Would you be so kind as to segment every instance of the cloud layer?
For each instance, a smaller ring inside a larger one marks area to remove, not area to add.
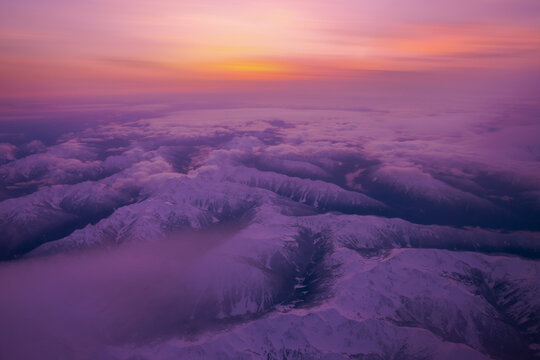
[[[311,355],[316,358],[374,357],[487,358],[535,357],[538,331],[538,284],[540,184],[536,122],[521,116],[521,122],[502,121],[504,113],[446,112],[335,110],[255,108],[247,109],[187,110],[138,120],[97,124],[84,130],[63,134],[51,145],[39,140],[18,144],[2,143],[0,222],[1,243],[0,286],[3,292],[0,309],[0,356],[23,358],[101,358],[112,359],[176,357],[203,358],[220,356],[226,359]],[[283,333],[294,335],[283,341]]]

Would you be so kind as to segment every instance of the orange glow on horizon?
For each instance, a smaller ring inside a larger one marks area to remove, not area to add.
[[[259,4],[238,0],[223,3],[213,0],[202,3],[166,0],[105,1],[79,2],[25,0],[24,4],[10,0],[11,5],[3,4],[0,14],[0,97],[62,91],[94,92],[160,89],[167,91],[209,87],[211,82],[238,81],[286,81],[302,79],[332,79],[336,81],[353,80],[364,71],[428,71],[443,72],[455,69],[505,69],[540,68],[540,16],[525,6],[520,10],[519,3],[498,2],[488,5],[480,0],[456,0],[464,6],[438,4],[425,0],[415,0],[417,7],[397,9],[386,0],[375,2],[357,2],[350,0],[340,0],[333,4],[316,0],[288,2],[283,0]]]

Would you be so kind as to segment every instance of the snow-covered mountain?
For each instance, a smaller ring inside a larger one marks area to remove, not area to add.
[[[9,293],[0,303],[0,312],[7,320],[0,327],[0,354],[34,356],[31,349],[18,346],[24,333],[39,344],[58,342],[62,336],[78,345],[82,338],[92,339],[87,351],[74,358],[135,359],[531,359],[540,357],[540,256],[539,213],[540,173],[526,157],[495,159],[473,148],[473,143],[443,133],[436,139],[380,127],[381,121],[392,124],[392,117],[371,119],[354,112],[271,109],[187,111],[164,117],[119,124],[111,123],[64,136],[54,146],[33,146],[31,152],[8,143],[2,146],[0,221],[0,284]],[[44,356],[71,357],[70,346],[46,346]],[[44,296],[19,304],[20,298],[50,285]],[[36,326],[31,332],[20,319],[34,313]],[[66,319],[61,328],[49,323],[53,316]],[[51,331],[44,335],[36,330],[45,324]],[[66,305],[59,309],[57,296],[62,296]],[[338,117],[339,126],[327,122]]]

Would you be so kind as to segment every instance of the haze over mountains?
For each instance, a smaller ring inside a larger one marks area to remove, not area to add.
[[[351,360],[522,360],[540,358],[540,0],[294,0],[251,1],[241,0],[90,0],[1,0],[0,5],[0,360]]]
[[[0,148],[0,234],[0,283],[4,293],[0,299],[0,356],[9,358],[150,359],[323,359],[534,359],[540,355],[540,262],[540,215],[539,126],[534,116],[509,124],[500,111],[385,111],[378,109],[337,110],[274,108],[240,108],[148,113],[138,119],[107,120],[63,133],[20,137],[5,123]]]

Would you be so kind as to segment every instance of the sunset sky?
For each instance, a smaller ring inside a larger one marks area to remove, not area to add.
[[[540,66],[540,2],[536,0],[466,0],[444,1],[422,0],[392,1],[388,0],[284,1],[259,2],[239,0],[226,1],[140,0],[16,0],[7,0],[0,3],[0,98],[17,98],[109,94],[138,94],[208,92],[239,87],[256,89],[288,83],[348,83],[382,75],[391,82],[404,74],[465,74],[478,72],[518,74],[538,73]]]

